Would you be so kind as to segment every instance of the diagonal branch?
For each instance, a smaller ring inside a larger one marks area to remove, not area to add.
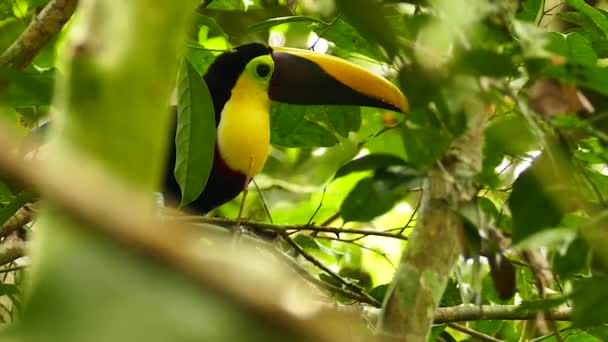
[[[408,240],[408,237],[399,234],[386,231],[367,229],[341,228],[310,225],[280,224],[276,224],[246,220],[241,220],[240,225],[257,229],[281,232],[285,231],[290,233],[302,231],[324,232],[338,234],[356,234],[364,236],[379,236],[404,240]],[[235,222],[234,220],[221,218],[212,218],[196,216],[188,216],[187,219],[192,221],[218,225],[224,227],[233,227]]]
[[[0,65],[2,65],[17,69],[23,69],[28,66],[42,48],[59,32],[74,13],[78,0],[51,0],[43,10],[39,14],[35,15],[31,23],[19,37],[0,57]]]

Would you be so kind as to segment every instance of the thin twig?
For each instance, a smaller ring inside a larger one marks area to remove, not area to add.
[[[313,50],[316,45],[320,40],[335,24],[343,15],[344,14],[340,13],[328,24],[326,24],[326,26],[319,34],[317,38],[313,44],[309,47],[309,50]]]
[[[412,222],[418,211],[421,205],[423,193],[421,189],[421,194],[418,201],[416,206],[414,209],[405,225],[401,228],[398,234],[398,235],[402,235],[405,229],[407,229]]]
[[[305,280],[322,289],[337,293],[346,298],[348,298],[358,302],[365,303],[372,305],[378,308],[380,307],[379,303],[373,303],[369,301],[368,297],[364,296],[360,294],[341,287],[338,287],[321,280],[313,275],[300,265],[297,261],[281,252],[277,250],[277,254],[280,254],[282,260],[286,262],[293,270],[305,279]]]
[[[324,265],[298,245],[293,240],[285,231],[281,231],[280,234],[283,239],[295,250],[307,260],[320,269],[328,274],[342,284],[348,289],[366,298],[368,300],[365,302],[375,306],[379,306],[382,304],[374,298],[367,294],[364,290],[348,281]]]
[[[323,188],[322,196],[320,200],[318,205],[313,213],[306,224],[306,226],[310,225],[315,217],[318,213],[321,208],[322,208],[323,204],[324,197],[326,192],[326,187]]]
[[[344,239],[327,236],[320,236],[317,238],[322,239],[334,241],[351,244],[358,247],[363,249],[368,250],[379,255],[385,259],[395,270],[397,268],[396,267],[392,261],[390,259],[387,254],[383,252],[378,250],[364,245],[355,241]]]
[[[270,223],[273,223],[273,219],[269,208],[266,200],[261,189],[258,185],[254,178],[252,181],[259,195],[262,202],[263,207],[268,218]]]
[[[0,273],[9,273],[15,271],[16,271],[27,268],[29,266],[24,265],[22,266],[17,266],[9,268],[3,269],[0,270]]]
[[[408,240],[408,237],[386,231],[367,229],[341,228],[337,227],[326,227],[310,225],[278,224],[273,224],[264,222],[260,222],[248,220],[241,220],[240,224],[247,227],[266,230],[270,230],[280,232],[286,231],[284,232],[314,231],[338,234],[357,234],[367,236],[379,236],[404,240]],[[207,223],[225,227],[234,227],[234,220],[223,218],[214,218],[198,216],[184,216],[182,217],[177,217],[178,219],[196,222]]]
[[[480,341],[495,342],[503,342],[503,340],[498,339],[494,337],[480,332],[462,325],[454,323],[448,323],[447,326],[453,329],[464,333],[472,337],[479,339]]]

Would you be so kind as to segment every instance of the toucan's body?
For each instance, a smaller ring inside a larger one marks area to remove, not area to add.
[[[283,48],[270,48],[264,45],[255,43],[241,46],[232,51],[221,54],[209,68],[204,77],[214,105],[217,133],[213,166],[205,188],[199,197],[188,205],[189,209],[204,213],[234,198],[247,186],[246,181],[260,172],[267,158],[270,144],[270,128],[269,117],[270,101],[276,101],[297,104],[340,104],[378,107],[404,112],[408,109],[407,101],[401,92],[388,81],[365,70],[335,57],[318,54],[309,51]],[[165,196],[175,199],[180,198],[180,189],[173,175],[175,164],[175,145],[171,139],[169,162],[165,179]]]

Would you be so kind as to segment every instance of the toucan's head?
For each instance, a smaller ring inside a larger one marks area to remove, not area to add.
[[[286,103],[308,105],[352,105],[376,107],[402,112],[408,111],[407,100],[400,90],[387,80],[356,65],[333,56],[316,53],[311,51],[289,48],[270,47],[257,43],[252,43],[237,47],[232,51],[220,55],[208,69],[205,80],[214,98],[216,113],[221,112],[222,106],[230,97],[230,93],[241,74],[246,74],[266,89],[271,100]]]

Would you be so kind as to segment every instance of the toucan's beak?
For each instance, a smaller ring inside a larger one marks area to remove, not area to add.
[[[407,100],[401,91],[387,80],[356,65],[333,56],[320,54],[307,50],[274,47],[272,52],[272,56],[275,64],[274,71],[269,87],[269,96],[271,100],[294,104],[321,105],[352,105],[376,107],[402,112],[407,112],[409,108]]]

